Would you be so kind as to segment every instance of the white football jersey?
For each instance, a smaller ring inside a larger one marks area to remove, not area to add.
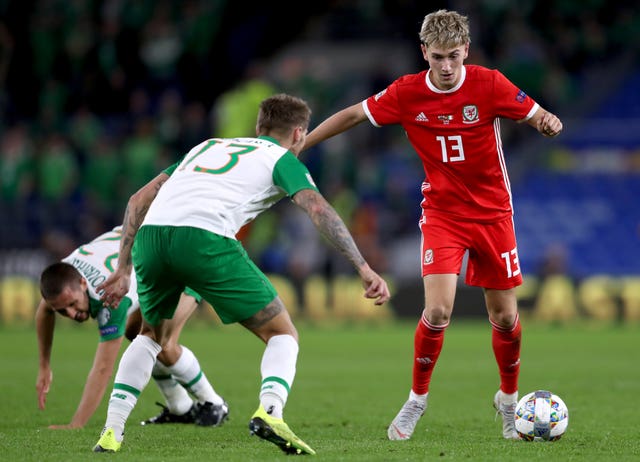
[[[190,226],[207,230],[226,237],[234,239],[240,228],[287,195],[291,196],[301,189],[317,189],[307,169],[291,152],[277,144],[275,139],[268,137],[253,138],[209,139],[192,148],[177,166],[160,190],[149,209],[142,225]]]
[[[117,227],[112,230],[105,233],[99,236],[92,241],[79,247],[72,252],[69,256],[65,257],[62,261],[73,265],[87,281],[89,297],[94,301],[99,301],[101,293],[97,292],[96,287],[105,281],[118,265],[118,258],[121,235],[121,227]],[[138,302],[136,278],[134,273],[132,272],[129,290],[126,296],[130,299],[132,303],[128,310],[128,314],[139,308]]]

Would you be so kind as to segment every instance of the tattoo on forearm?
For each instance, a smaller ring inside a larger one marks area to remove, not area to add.
[[[166,181],[168,177],[157,180],[153,183],[153,189],[151,197],[147,197],[143,204],[135,204],[131,210],[130,205],[132,204],[128,204],[125,211],[122,228],[122,237],[120,247],[120,254],[123,258],[123,263],[129,266],[132,264],[131,250],[135,236],[147,213],[150,205],[157,195],[161,187]]]
[[[133,225],[130,219],[130,214],[129,205],[127,205],[124,216],[123,220],[122,231],[122,235],[120,244],[119,257],[120,263],[124,264],[128,266],[132,263],[131,253],[128,251],[131,247],[132,243],[132,238],[130,229]]]
[[[357,267],[363,266],[365,261],[344,222],[333,208],[321,195],[310,190],[300,191],[296,196],[296,203],[307,211],[311,219],[324,237],[350,261]]]

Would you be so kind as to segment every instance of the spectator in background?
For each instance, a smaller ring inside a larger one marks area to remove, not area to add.
[[[168,88],[161,93],[158,99],[158,108],[155,115],[156,125],[156,131],[159,141],[165,146],[175,151],[180,143],[184,110],[182,97],[176,89],[172,88]]]
[[[40,197],[52,206],[62,205],[65,201],[70,199],[77,191],[80,169],[78,160],[67,138],[59,133],[53,133],[46,137],[37,157],[37,183]]]
[[[170,2],[154,2],[150,18],[144,23],[141,35],[140,56],[147,72],[147,84],[151,87],[153,94],[159,94],[164,88],[176,85],[178,63],[184,47],[178,24],[172,14]]]
[[[74,240],[80,228],[79,223],[84,215],[84,205],[83,196],[80,190],[80,179],[81,169],[78,158],[67,137],[61,133],[54,132],[45,136],[36,152],[36,194],[30,204],[30,210],[31,220],[36,220],[29,225],[39,234],[39,245],[54,254],[67,251],[67,244],[75,245]]]
[[[182,153],[186,153],[190,147],[195,145],[201,140],[211,136],[209,128],[206,110],[204,106],[201,102],[194,101],[186,104],[183,108],[181,122],[181,131],[177,148],[177,152]]]
[[[74,113],[69,116],[66,129],[73,147],[84,156],[88,156],[92,149],[97,143],[103,132],[103,124],[99,117],[86,105],[81,105]]]
[[[0,201],[6,204],[22,204],[33,194],[35,164],[33,153],[33,148],[27,128],[24,124],[18,124],[7,129],[0,141]]]
[[[24,124],[20,123],[7,128],[0,140],[0,212],[6,219],[0,220],[0,243],[27,246],[37,241],[36,230],[30,226],[33,212],[32,201],[36,200],[35,195],[36,162],[34,156],[34,148],[28,127]]]
[[[85,159],[82,178],[82,186],[86,197],[87,207],[95,217],[103,222],[102,230],[108,222],[118,223],[121,213],[118,209],[127,199],[120,194],[124,180],[125,174],[120,156],[119,147],[109,135],[104,134],[97,137],[92,143],[92,147]],[[94,231],[93,235],[98,234]]]
[[[213,136],[224,138],[243,136],[253,136],[255,132],[256,109],[261,101],[275,93],[275,88],[267,79],[264,73],[263,67],[259,62],[249,65],[245,76],[239,84],[220,95],[214,104],[211,115],[213,128],[212,132]]]
[[[133,121],[133,133],[124,139],[122,147],[122,161],[125,180],[124,189],[124,195],[127,197],[138,189],[140,185],[144,184],[154,177],[158,169],[158,165],[162,165],[168,163],[166,158],[164,159],[160,157],[165,148],[162,144],[156,131],[155,119],[150,116],[142,116],[138,119]]]

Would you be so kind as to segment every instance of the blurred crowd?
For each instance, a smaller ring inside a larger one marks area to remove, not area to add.
[[[57,257],[120,222],[128,196],[200,141],[215,136],[252,136],[258,101],[274,92],[287,91],[309,100],[316,123],[337,109],[383,89],[400,72],[373,62],[367,74],[353,75],[332,67],[331,55],[325,57],[323,72],[305,62],[305,53],[275,64],[272,58],[293,43],[324,43],[339,47],[355,41],[364,47],[387,40],[415,58],[406,67],[420,71],[425,65],[419,52],[417,35],[424,15],[439,7],[459,10],[470,16],[472,31],[471,62],[499,68],[543,105],[559,111],[578,100],[587,71],[614,58],[621,50],[638,54],[640,18],[630,3],[612,4],[603,0],[538,2],[534,1],[357,1],[305,2],[293,22],[283,6],[267,4],[248,11],[242,3],[219,0],[25,0],[0,2],[0,248],[44,248]],[[392,260],[413,252],[419,213],[421,167],[400,130],[355,129],[352,140],[322,145],[302,155],[323,192],[345,219],[375,269],[417,274],[418,266]],[[240,233],[250,253],[268,271],[278,272],[300,280],[312,273],[334,274],[349,269],[320,242],[311,224],[291,206],[279,206]],[[507,154],[526,143],[529,134],[506,126],[504,135]],[[402,252],[404,239],[410,241],[411,251]]]

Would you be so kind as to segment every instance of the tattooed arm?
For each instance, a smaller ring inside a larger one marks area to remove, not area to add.
[[[293,201],[307,213],[316,227],[323,236],[351,262],[361,278],[365,292],[365,297],[375,299],[375,304],[380,305],[389,300],[390,294],[386,282],[375,272],[369,266],[362,255],[345,224],[335,210],[324,198],[319,192],[309,189],[304,189],[293,195]]]
[[[162,172],[130,197],[125,211],[122,228],[122,236],[120,243],[117,268],[104,283],[97,287],[98,294],[103,289],[101,299],[104,304],[116,307],[129,290],[130,280],[133,265],[131,252],[135,236],[146,215],[150,205],[155,198],[160,188],[170,176]]]

